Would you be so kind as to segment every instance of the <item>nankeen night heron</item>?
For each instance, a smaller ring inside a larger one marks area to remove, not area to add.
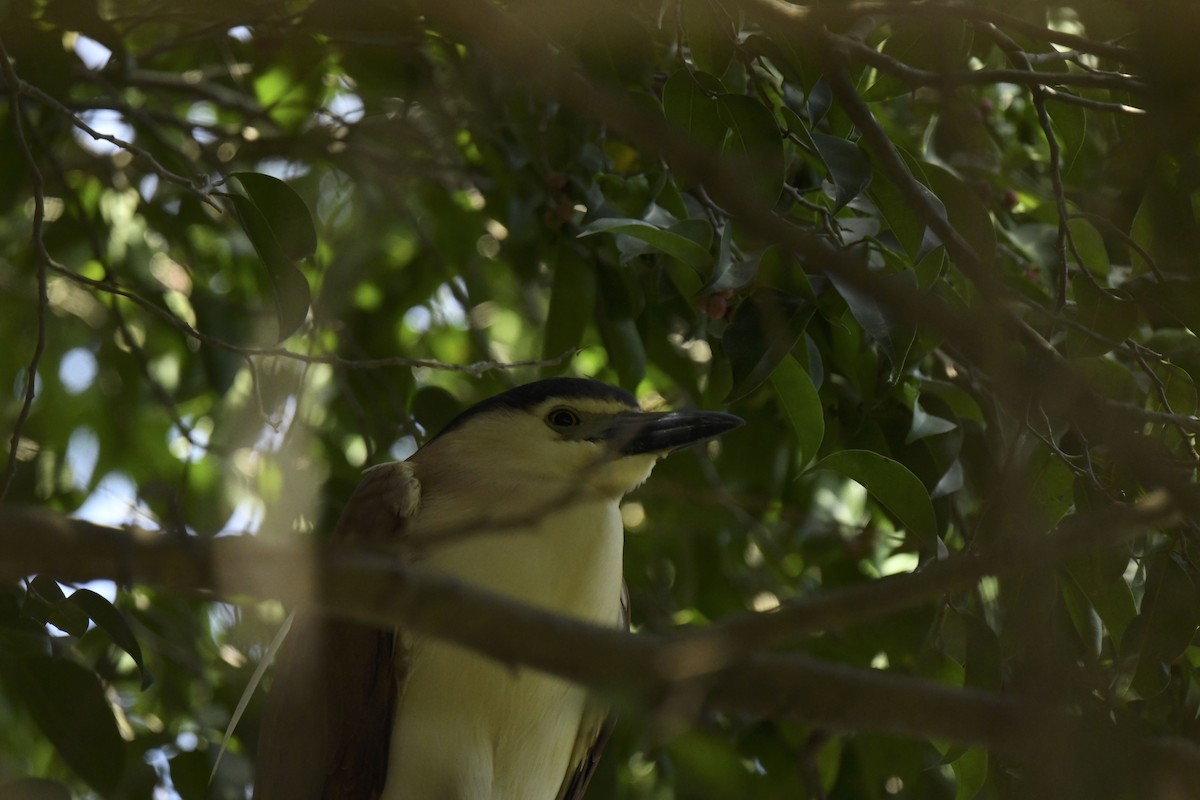
[[[628,392],[594,380],[556,377],[517,387],[467,409],[408,460],[369,469],[339,520],[334,537],[365,542],[420,545],[413,568],[434,570],[535,606],[599,625],[628,626],[628,612],[623,601],[623,527],[619,504],[624,495],[645,482],[657,460],[677,449],[717,436],[742,423],[735,415],[704,411],[644,412]],[[255,792],[257,800],[324,798],[404,800],[550,800],[582,797],[606,735],[606,712],[579,686],[532,669],[502,664],[456,645],[398,630],[314,617],[298,620],[281,652],[260,735]]]

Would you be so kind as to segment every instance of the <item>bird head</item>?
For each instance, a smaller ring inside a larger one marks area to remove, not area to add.
[[[450,422],[425,448],[429,450],[453,451],[458,463],[472,463],[494,475],[509,475],[513,480],[542,482],[549,488],[568,484],[589,487],[605,496],[620,496],[639,486],[649,475],[657,460],[676,450],[712,438],[742,424],[743,420],[727,413],[703,411],[642,412],[632,394],[596,380],[573,378],[551,378],[519,386],[471,407]]]

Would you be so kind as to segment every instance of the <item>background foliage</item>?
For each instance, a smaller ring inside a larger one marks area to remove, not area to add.
[[[820,798],[1185,797],[1189,783],[1112,743],[1169,742],[1195,771],[1200,704],[1195,489],[1200,307],[1196,55],[1200,19],[1191,3],[1044,2],[786,5],[771,0],[596,3],[207,2],[0,2],[4,103],[0,108],[1,419],[10,436],[3,500],[190,538],[249,532],[278,539],[325,532],[366,464],[405,456],[464,406],[518,382],[553,373],[587,374],[636,390],[645,403],[727,407],[749,423],[706,452],[670,458],[627,504],[627,569],[637,627],[662,632],[871,585],[942,562],[1032,552],[986,579],[926,592],[921,602],[859,610],[787,644],[832,664],[904,675],[1064,710],[1095,736],[1057,739],[1037,756],[1013,750],[1022,728],[950,742],[918,724],[902,738],[884,703],[855,731],[782,715],[737,716],[710,711],[699,701],[626,709],[592,790],[595,798],[804,797]],[[277,602],[223,604],[137,586],[80,588],[11,573],[0,607],[0,794],[242,797],[250,780],[261,693],[252,700],[209,784],[224,729],[283,615]],[[1151,500],[1169,509],[1148,531],[1116,522]],[[1072,523],[1086,534],[1051,560],[1039,549]]]

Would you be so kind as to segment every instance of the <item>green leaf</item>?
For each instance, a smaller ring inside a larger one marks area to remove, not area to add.
[[[293,261],[298,261],[310,257],[315,253],[317,245],[316,229],[308,207],[300,196],[286,182],[265,174],[250,172],[234,172],[229,176],[237,179],[247,196],[259,211],[270,229],[284,256]]]
[[[757,274],[761,254],[757,257],[745,260],[737,260],[732,251],[733,225],[727,222],[722,228],[716,263],[710,281],[705,287],[706,293],[714,293],[742,288],[751,282]]]
[[[835,213],[864,191],[871,182],[872,172],[869,158],[856,142],[826,134],[812,133],[811,139],[829,171],[836,190],[834,209]]]
[[[66,601],[66,597],[57,582],[46,576],[39,575],[31,580],[24,611],[37,620],[51,624],[68,634],[77,637],[84,635],[89,627],[89,621],[87,615],[76,607]]]
[[[813,307],[802,300],[771,289],[759,289],[739,304],[722,340],[733,374],[733,388],[725,401],[731,402],[747,395],[763,383],[792,349],[803,333],[814,312]]]
[[[1078,275],[1072,280],[1072,291],[1075,301],[1075,307],[1067,309],[1067,317],[1088,331],[1084,332],[1076,328],[1069,328],[1064,350],[1072,357],[1104,355],[1120,344],[1133,333],[1139,322],[1138,304],[1129,299],[1119,297],[1097,286],[1088,278]],[[1094,337],[1087,332],[1095,332]]]
[[[1173,554],[1165,553],[1153,558],[1146,566],[1146,584],[1139,614],[1130,624],[1120,642],[1120,654],[1126,670],[1132,668],[1134,688],[1145,697],[1153,696],[1166,687],[1162,679],[1164,667],[1180,656],[1191,642],[1197,630],[1197,612],[1200,608],[1200,596],[1192,576]]]
[[[621,384],[627,388],[634,388],[645,374],[646,356],[644,343],[633,319],[626,317],[612,317],[605,315],[600,325],[600,331],[612,364],[616,368]]]
[[[988,771],[989,755],[987,750],[980,748],[972,747],[963,752],[951,765],[956,781],[956,787],[955,800],[973,800],[981,790],[986,783]]]
[[[927,490],[921,482],[907,467],[878,453],[864,450],[847,450],[831,454],[812,466],[810,470],[828,470],[836,472],[861,484],[873,498],[889,511],[924,545],[930,547],[937,542],[936,518]]]
[[[956,422],[928,414],[922,407],[918,399],[914,401],[912,418],[909,431],[904,442],[909,444],[924,438],[949,432],[958,427]]]
[[[686,0],[683,4],[683,25],[692,59],[699,68],[715,75],[720,75],[725,72],[735,52],[735,35],[728,18],[723,15],[719,16],[716,10],[705,0]]]
[[[753,196],[766,206],[774,207],[783,188],[785,159],[782,134],[774,116],[766,107],[752,97],[736,94],[723,94],[718,99],[720,112],[731,133],[725,143],[725,154],[731,168],[744,176]]]
[[[52,657],[30,657],[8,661],[0,660],[0,668],[10,689],[10,699],[25,706],[34,720],[68,765],[97,792],[108,795],[118,786],[124,766],[125,748],[101,684],[94,673],[70,661]]]
[[[716,97],[726,91],[717,78],[705,72],[683,69],[675,72],[663,86],[662,103],[666,118],[680,128],[696,144],[718,152],[729,130],[722,117]]]
[[[277,313],[278,331],[277,339],[281,341],[298,329],[304,322],[311,300],[311,293],[306,279],[281,246],[268,220],[249,197],[232,193],[230,197],[238,220],[267,269]]]
[[[977,194],[950,171],[938,165],[926,162],[923,166],[929,187],[940,200],[946,211],[948,221],[971,246],[987,266],[994,262],[996,243],[995,229],[990,215]]]
[[[1135,298],[1155,326],[1171,327],[1172,323],[1188,328],[1193,334],[1200,335],[1200,281],[1179,279],[1170,279],[1165,281],[1150,283],[1135,291]]]
[[[970,32],[962,20],[945,17],[916,17],[895,20],[892,25],[893,34],[883,43],[883,53],[913,68],[939,72],[953,71],[965,67],[964,58],[968,52],[971,39]],[[899,79],[880,71],[875,82],[862,93],[865,100],[875,102],[911,92],[911,87]]]
[[[544,330],[543,347],[543,358],[555,358],[570,349],[580,346],[586,326],[595,317],[596,295],[596,277],[594,268],[583,259],[573,246],[564,243],[558,249],[558,258],[554,267],[549,306]]]
[[[1080,265],[1103,281],[1108,276],[1110,264],[1103,238],[1097,229],[1087,220],[1079,218],[1069,219],[1067,225],[1076,251],[1082,261]],[[1079,264],[1069,249],[1068,256],[1071,263]]]
[[[801,456],[800,463],[806,463],[814,458],[819,449],[824,436],[824,411],[819,395],[809,376],[795,358],[789,355],[783,358],[771,373],[770,378],[779,403],[796,437]]]
[[[1133,594],[1124,576],[1130,557],[1125,546],[1097,551],[1089,551],[1067,562],[1064,566],[1070,577],[1085,595],[1107,630],[1114,644],[1120,642],[1128,626],[1137,614]]]
[[[124,615],[104,597],[88,589],[77,589],[68,600],[83,611],[95,624],[109,635],[114,644],[129,654],[137,666],[141,677],[141,686],[144,690],[153,682],[152,677],[146,669],[140,646]]]
[[[916,335],[916,329],[906,322],[896,319],[889,309],[836,273],[829,273],[831,282],[845,301],[852,315],[864,332],[883,347],[891,363],[898,369],[903,365]],[[880,286],[897,286],[903,289],[911,289],[917,285],[918,279],[914,271],[906,270],[879,277]]]
[[[593,14],[582,27],[582,34],[577,45],[580,60],[587,72],[592,75],[622,86],[642,86],[652,67],[654,59],[653,39],[649,31],[631,15],[618,11],[616,7],[608,7]]]
[[[702,274],[712,266],[713,259],[707,248],[700,245],[692,239],[671,230],[665,230],[649,223],[639,220],[619,218],[604,218],[593,221],[579,233],[579,238],[600,233],[610,233],[626,235],[645,242],[654,248],[681,261]]]

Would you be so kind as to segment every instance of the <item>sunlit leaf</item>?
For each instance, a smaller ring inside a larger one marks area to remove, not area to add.
[[[936,518],[926,489],[919,479],[905,466],[878,453],[862,450],[844,450],[827,456],[811,466],[809,470],[831,470],[855,481],[863,486],[872,497],[894,515],[923,545],[932,546],[937,538]]]

